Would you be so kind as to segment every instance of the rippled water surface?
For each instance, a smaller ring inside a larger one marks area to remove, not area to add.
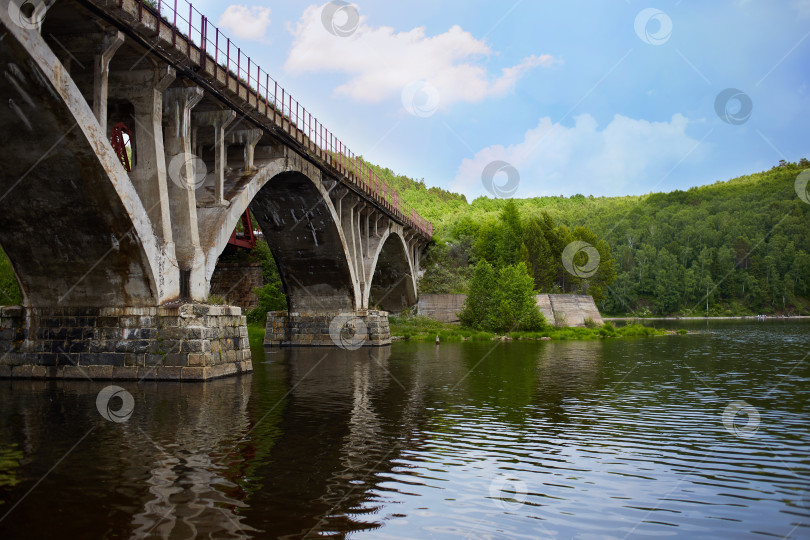
[[[765,323],[706,323],[689,326],[701,335],[577,342],[422,344],[396,343],[391,347],[350,352],[319,349],[254,349],[254,374],[202,384],[120,383],[134,398],[134,414],[124,423],[108,421],[97,412],[96,397],[109,383],[85,381],[0,381],[0,538],[227,538],[231,537],[474,538],[734,538],[764,536],[810,539],[810,323],[776,321]]]

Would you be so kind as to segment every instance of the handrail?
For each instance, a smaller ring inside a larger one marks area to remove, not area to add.
[[[187,5],[178,9],[178,0],[137,0],[138,12],[141,21],[144,10],[151,13],[160,25],[161,20],[172,29],[172,46],[176,48],[178,37],[186,42],[186,55],[191,59],[192,44],[199,53],[201,68],[206,69],[206,61],[213,60],[215,80],[220,69],[233,78],[247,90],[249,97],[256,99],[256,108],[263,102],[267,111],[271,109],[274,122],[280,117],[282,128],[286,122],[290,135],[294,129],[304,137],[307,145],[314,145],[314,152],[346,181],[358,188],[402,222],[418,230],[428,239],[432,237],[433,228],[429,221],[421,216],[370,167],[327,129],[267,73],[238,47],[187,0],[181,0]],[[119,0],[119,8],[123,8],[123,0]]]

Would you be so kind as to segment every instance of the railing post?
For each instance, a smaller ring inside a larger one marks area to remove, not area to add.
[[[219,43],[219,31],[218,27],[215,27],[215,58],[214,75],[215,81],[218,81],[218,73],[219,65],[218,61]]]
[[[172,46],[175,47],[176,45],[176,39],[177,17],[177,0],[174,0],[174,6],[173,13],[174,15],[172,29]]]
[[[205,70],[207,59],[207,20],[205,16],[201,14],[201,30],[200,59],[201,68],[204,72]]]
[[[190,59],[191,40],[192,42],[192,28],[193,6],[189,1],[189,20],[188,18],[189,26],[189,30],[187,36],[187,55]]]
[[[284,128],[284,109],[285,103],[284,105],[285,97],[285,90],[286,89],[282,88],[281,105],[281,123],[282,131]]]

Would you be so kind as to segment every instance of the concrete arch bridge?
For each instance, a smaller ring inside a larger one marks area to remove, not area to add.
[[[359,337],[366,345],[391,342],[384,312],[415,304],[419,255],[430,240],[433,227],[190,4],[128,0],[3,0],[0,10],[0,96],[7,105],[0,112],[0,244],[12,263],[23,295],[23,306],[0,310],[0,376],[204,379],[251,369],[245,321],[238,307],[205,305],[219,257],[248,208],[277,260],[290,310],[269,316],[268,343],[332,345],[329,323],[339,314],[361,321],[368,334]]]

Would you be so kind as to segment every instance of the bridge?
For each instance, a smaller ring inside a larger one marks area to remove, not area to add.
[[[255,220],[277,261],[290,311],[268,313],[266,343],[285,345],[335,345],[335,332],[354,331],[350,346],[390,343],[386,313],[416,303],[416,278],[420,254],[432,236],[432,226],[223,33],[185,0],[3,0],[0,6],[0,96],[6,105],[0,111],[0,242],[12,264],[23,295],[23,306],[0,309],[0,377],[206,379],[251,370],[245,318],[238,307],[206,305],[217,261],[247,211]]]

